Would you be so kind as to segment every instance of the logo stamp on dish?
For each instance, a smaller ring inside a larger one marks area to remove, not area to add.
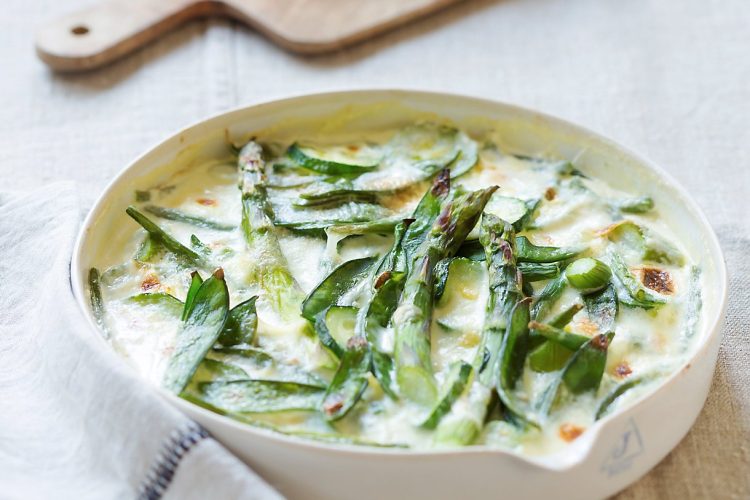
[[[619,474],[630,469],[635,458],[642,454],[644,450],[643,441],[635,421],[631,418],[624,428],[618,440],[612,448],[609,454],[602,464],[601,470],[611,477]]]

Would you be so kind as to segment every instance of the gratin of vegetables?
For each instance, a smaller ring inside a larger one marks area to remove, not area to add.
[[[455,127],[421,122],[357,142],[299,140],[291,144],[251,140],[232,157],[181,170],[162,183],[137,191],[122,220],[122,229],[133,232],[131,244],[109,256],[114,262],[103,271],[90,269],[91,306],[102,330],[114,347],[146,377],[178,396],[233,419],[283,433],[340,443],[420,448],[485,445],[531,454],[548,453],[575,439],[598,419],[639,396],[676,368],[685,358],[700,317],[700,273],[662,221],[651,198],[629,196],[587,176],[569,162],[508,154],[487,140],[479,142]]]

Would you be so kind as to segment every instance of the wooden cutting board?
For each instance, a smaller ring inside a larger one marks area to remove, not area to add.
[[[37,33],[36,48],[38,56],[55,70],[66,71],[86,70],[106,64],[129,53],[189,20],[211,16],[226,16],[245,23],[288,50],[305,54],[315,54],[333,51],[361,41],[461,0],[108,0],[93,7],[57,19],[46,25]]]

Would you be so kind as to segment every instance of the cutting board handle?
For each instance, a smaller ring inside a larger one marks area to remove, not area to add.
[[[108,1],[54,20],[37,32],[36,49],[40,58],[55,70],[64,71],[77,71],[101,66],[138,48],[188,20],[213,14],[220,4],[211,0],[108,0]]]

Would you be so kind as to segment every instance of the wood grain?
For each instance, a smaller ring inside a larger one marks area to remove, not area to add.
[[[42,27],[36,38],[36,52],[44,62],[57,71],[80,71],[102,66],[131,52],[190,20],[210,16],[227,16],[249,25],[289,51],[306,54],[315,54],[333,51],[357,43],[461,0],[229,0],[109,0],[100,4],[57,19]]]

